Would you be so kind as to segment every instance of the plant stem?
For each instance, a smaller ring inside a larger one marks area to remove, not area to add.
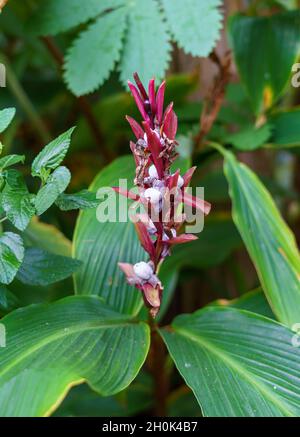
[[[20,105],[23,110],[27,115],[32,124],[35,128],[44,143],[48,143],[51,138],[50,133],[49,133],[45,124],[38,114],[25,91],[22,86],[19,80],[13,70],[7,58],[1,55],[5,65],[7,73],[7,81],[12,93],[13,93]]]
[[[102,134],[100,130],[96,119],[94,116],[89,100],[84,96],[77,97],[78,106],[85,117],[98,146],[100,146],[105,162],[110,162],[114,158],[110,151],[103,147],[104,142]],[[54,42],[53,38],[47,37],[41,37],[41,38],[48,50],[51,55],[61,69],[63,65],[63,56],[59,48]]]
[[[0,223],[5,222],[3,221],[7,220],[7,216],[4,217],[0,219]]]
[[[166,349],[162,339],[157,330],[158,326],[150,314],[149,317],[149,323],[151,331],[151,344],[149,353],[147,361],[151,373],[153,378],[154,388],[154,393],[155,403],[154,412],[155,416],[161,417],[165,417],[167,413],[167,398],[169,390],[169,385],[168,376],[166,370]]]

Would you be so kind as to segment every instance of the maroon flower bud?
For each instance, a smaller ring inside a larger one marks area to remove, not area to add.
[[[139,190],[139,195],[114,187],[117,192],[141,203],[146,212],[135,217],[135,226],[141,245],[150,257],[148,262],[141,261],[133,265],[126,263],[119,263],[129,282],[142,292],[145,304],[150,308],[150,313],[154,318],[160,308],[163,289],[162,285],[157,276],[159,267],[174,245],[190,242],[198,238],[194,234],[177,234],[185,219],[185,215],[176,213],[178,205],[182,203],[208,214],[210,210],[210,203],[186,193],[184,189],[188,186],[196,167],[192,167],[181,177],[179,169],[172,175],[170,169],[172,164],[178,155],[176,151],[177,143],[175,139],[177,128],[177,117],[173,110],[173,102],[164,110],[165,81],[160,85],[156,94],[154,78],[149,81],[148,95],[136,72],[134,76],[136,86],[129,82],[127,82],[143,119],[142,126],[130,116],[126,117],[136,138],[136,142],[130,142],[130,147],[136,163],[136,173],[134,181]]]

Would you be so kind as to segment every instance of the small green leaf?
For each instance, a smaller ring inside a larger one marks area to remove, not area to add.
[[[46,184],[40,189],[36,196],[35,203],[36,210],[38,215],[40,215],[46,211],[56,200],[61,193],[65,190],[69,183],[71,178],[70,171],[66,167],[60,166],[50,175],[48,179]]]
[[[23,260],[24,254],[24,249],[22,240],[20,236],[11,232],[4,232],[0,237],[0,283],[5,284],[9,284],[14,278]]]
[[[180,373],[187,383],[192,389],[201,407],[204,416],[217,417],[264,417],[299,416],[300,412],[300,348],[292,346],[295,334],[286,327],[274,321],[250,312],[226,307],[214,307],[210,306],[191,315],[182,315],[176,318],[169,329],[164,329],[160,331]]]
[[[130,4],[128,18],[128,30],[126,34],[122,56],[119,68],[121,73],[120,76],[122,82],[127,85],[127,80],[131,78],[134,71],[137,71],[143,82],[145,83],[155,76],[158,81],[164,77],[169,62],[171,47],[165,24],[163,21],[157,2],[146,0],[138,0]]]
[[[0,284],[0,314],[1,316],[8,313],[9,312],[18,307],[20,303],[18,298],[9,290],[4,286]]]
[[[273,114],[269,118],[269,122],[272,126],[272,137],[270,141],[277,147],[281,147],[300,146],[300,126],[299,122],[300,114],[300,108],[297,107],[289,111],[279,111]]]
[[[5,108],[7,109],[0,110],[0,133],[1,133],[8,127],[15,115],[16,109],[14,108]]]
[[[47,2],[42,2],[30,20],[30,31],[36,34],[43,35],[55,35],[70,29],[95,17],[106,10],[122,5],[127,0],[90,0],[86,1],[78,0],[65,0],[62,2],[57,2],[57,0],[47,0]]]
[[[24,230],[35,213],[35,209],[33,205],[34,201],[34,195],[30,194],[28,191],[22,175],[18,171],[14,170],[10,170],[7,172],[9,176],[6,184],[2,194],[2,206],[8,218],[13,224],[16,228],[20,230]]]
[[[126,18],[125,9],[121,8],[99,17],[85,32],[84,30],[74,42],[67,54],[64,67],[65,71],[64,78],[69,88],[75,95],[79,96],[93,91],[103,83],[107,79],[115,64],[119,60],[123,34],[125,30]]]
[[[25,246],[32,246],[40,248],[52,253],[64,256],[71,257],[72,249],[72,245],[71,241],[66,238],[60,230],[53,225],[47,223],[41,222],[37,216],[34,216],[26,229],[23,234],[23,238]]]
[[[256,268],[263,289],[274,313],[280,321],[291,327],[300,320],[300,257],[294,235],[282,218],[271,196],[255,174],[245,165],[238,162],[232,153],[222,149],[225,157],[224,171],[230,186],[230,194],[233,204],[233,219],[243,239],[250,256]]]
[[[41,152],[37,155],[32,164],[32,176],[41,176],[43,171],[52,170],[57,168],[64,159],[69,147],[71,139],[71,136],[75,128],[74,126],[67,131],[62,134],[43,148]]]
[[[46,286],[53,283],[58,282],[70,276],[81,266],[82,262],[75,259],[50,253],[38,248],[31,247],[26,249],[22,264],[17,274],[17,279],[21,281],[22,283],[35,286]]]
[[[220,34],[220,30],[222,26],[222,15],[220,10],[218,9],[221,5],[221,0],[207,0],[203,1],[193,0],[162,0],[166,18],[168,25],[176,42],[186,53],[190,53],[194,56],[199,56],[206,57],[213,49]]]
[[[22,155],[13,154],[5,156],[4,157],[0,159],[0,170],[3,170],[8,167],[20,163],[24,163],[25,159],[25,155]]]
[[[232,144],[236,148],[240,150],[254,150],[262,146],[267,143],[271,136],[272,128],[271,124],[265,124],[258,128],[252,125],[236,133],[228,135],[223,140]]]
[[[271,309],[261,288],[248,292],[240,297],[232,300],[227,303],[231,307],[242,309],[258,314],[259,314],[272,319],[275,319],[274,315]]]
[[[231,17],[228,28],[231,44],[239,72],[249,98],[252,103],[253,110],[257,114],[271,107],[278,98],[288,83],[291,72],[292,66],[296,60],[299,50],[299,38],[300,10],[285,12],[268,16],[252,16],[236,15]]]
[[[56,199],[56,204],[61,210],[66,211],[77,209],[81,209],[81,210],[93,208],[97,207],[99,205],[99,201],[96,198],[96,194],[91,192],[87,190],[83,190],[79,192],[72,194],[62,194]]]
[[[72,296],[51,304],[30,306],[16,310],[1,320],[6,330],[6,348],[0,348],[0,416],[20,416],[25,417],[50,415],[57,407],[72,386],[86,381],[93,390],[104,396],[112,395],[124,389],[134,380],[145,360],[149,347],[149,329],[147,325],[115,312],[108,307],[97,296]]]

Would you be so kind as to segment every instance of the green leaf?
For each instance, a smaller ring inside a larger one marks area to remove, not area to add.
[[[0,159],[0,170],[2,170],[10,166],[12,166],[19,163],[24,163],[25,159],[25,155],[22,155],[12,154],[10,155],[4,156],[4,157]]]
[[[16,228],[20,230],[24,230],[35,213],[35,209],[33,205],[34,201],[34,195],[30,194],[25,183],[22,174],[15,170],[9,170],[9,176],[6,184],[2,194],[2,206],[8,218],[13,224]]]
[[[70,29],[93,18],[106,10],[122,5],[127,0],[89,0],[84,2],[81,0],[65,0],[62,2],[58,2],[55,0],[49,0],[46,2],[42,2],[30,20],[30,31],[36,34],[43,35],[55,35]]]
[[[230,134],[225,137],[224,141],[232,144],[236,148],[240,150],[254,150],[264,145],[270,139],[271,135],[271,124],[265,124],[258,128],[252,125],[236,133]]]
[[[222,15],[218,7],[223,3],[219,0],[206,0],[204,3],[197,0],[167,0],[162,0],[166,18],[168,24],[176,42],[186,53],[190,53],[194,56],[199,56],[206,57],[213,49],[220,34]]]
[[[52,141],[42,149],[42,151],[37,155],[32,164],[32,176],[43,176],[43,173],[57,168],[65,157],[69,147],[71,139],[71,136],[75,128],[74,126]]]
[[[46,223],[41,222],[38,217],[34,216],[23,234],[23,238],[25,246],[32,246],[37,247],[46,251],[56,254],[64,256],[71,257],[72,250],[72,246],[71,241],[66,238],[61,231],[54,226]]]
[[[40,215],[46,211],[56,200],[61,193],[65,190],[68,185],[70,181],[71,177],[70,171],[64,166],[60,166],[50,175],[48,179],[46,184],[39,190],[36,196],[35,203],[36,210],[38,215]]]
[[[229,35],[236,62],[240,75],[252,104],[254,110],[257,114],[264,110],[269,108],[278,98],[287,84],[291,73],[291,69],[298,55],[299,39],[300,11],[290,11],[268,16],[252,17],[248,16],[236,15],[232,17],[229,23]],[[263,39],[260,35],[264,35]]]
[[[64,78],[69,88],[75,95],[79,96],[93,91],[97,88],[107,79],[115,64],[119,60],[123,34],[125,30],[126,17],[124,8],[120,8],[103,16],[100,16],[87,30],[83,31],[75,41],[67,54],[65,61],[65,71]]]
[[[0,283],[5,284],[9,284],[14,278],[22,262],[24,255],[24,249],[22,240],[20,236],[11,232],[4,232],[0,237]]]
[[[224,170],[230,187],[230,194],[233,204],[233,219],[243,239],[252,260],[256,268],[263,289],[274,313],[280,321],[291,327],[299,322],[300,312],[300,256],[296,244],[294,236],[282,218],[271,196],[255,174],[246,166],[236,160],[232,153],[223,151],[225,158]]]
[[[21,281],[22,283],[35,286],[46,286],[62,280],[72,275],[81,265],[81,261],[68,257],[57,255],[38,248],[31,247],[26,249],[24,259],[20,268],[17,274],[17,279]]]
[[[158,81],[164,77],[170,58],[169,54],[171,49],[169,39],[157,2],[145,0],[136,0],[129,5],[128,20],[128,30],[125,37],[124,48],[120,65],[120,77],[122,82],[127,86],[127,80],[131,78],[134,71],[137,71],[143,82],[147,83],[154,75]]]
[[[288,111],[279,111],[274,114],[270,116],[269,121],[272,125],[273,133],[271,141],[275,146],[283,147],[296,146],[300,146],[300,125],[299,127],[300,108],[298,107]]]
[[[19,306],[19,301],[17,297],[9,290],[4,286],[0,284],[0,315],[6,314]]]
[[[14,108],[5,108],[7,109],[0,110],[0,133],[1,133],[8,127],[15,115],[16,109]]]
[[[260,288],[249,292],[240,297],[241,298],[234,299],[228,302],[228,305],[232,307],[246,310],[255,313],[262,315],[269,318],[274,319],[274,315],[270,307],[262,290]]]
[[[79,191],[81,192],[70,194],[62,194],[56,199],[56,204],[61,210],[66,211],[77,209],[81,209],[81,210],[93,208],[97,207],[99,205],[99,201],[96,198],[96,194],[86,190]]]
[[[6,329],[6,348],[0,348],[0,416],[47,416],[56,409],[71,386],[86,381],[92,389],[105,396],[114,394],[127,387],[137,374],[145,359],[149,348],[149,328],[143,323],[139,323],[114,312],[103,304],[99,298],[88,296],[72,296],[48,305],[35,305],[16,310],[1,320]]]
[[[274,321],[250,312],[231,308],[217,307],[209,307],[189,315],[183,315],[176,318],[170,329],[161,330],[162,335],[179,371],[187,383],[192,389],[200,405],[205,416],[238,417],[254,417],[299,416],[300,412],[300,350],[292,344],[295,334],[287,328]]]
[[[83,261],[83,265],[79,272],[75,274],[75,289],[77,294],[92,294],[101,296],[111,307],[120,312],[130,314],[137,314],[142,305],[141,294],[133,287],[128,285],[124,275],[118,266],[118,262],[134,263],[146,259],[146,255],[140,244],[133,225],[130,221],[126,222],[112,222],[98,223],[95,210],[88,210],[80,213],[75,230],[73,251],[75,258]],[[90,190],[95,192],[101,187],[118,186],[120,178],[126,179],[128,183],[128,189],[132,187],[135,169],[134,160],[130,155],[118,159],[101,171],[92,184]],[[116,194],[116,208],[119,209],[119,196]]]

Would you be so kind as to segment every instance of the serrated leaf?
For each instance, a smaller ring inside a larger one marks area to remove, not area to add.
[[[230,188],[230,194],[233,204],[233,219],[243,239],[250,256],[256,268],[263,289],[274,313],[279,320],[292,328],[294,324],[299,322],[300,314],[300,255],[296,243],[294,235],[282,218],[271,196],[259,179],[246,165],[238,162],[232,153],[222,149],[225,157],[224,169]]]
[[[8,218],[15,227],[20,230],[24,230],[35,213],[34,202],[34,195],[30,194],[25,183],[22,174],[15,170],[9,170],[8,172],[9,176],[6,184],[4,189],[2,193],[2,206]]]
[[[78,260],[68,257],[57,255],[35,247],[26,248],[22,264],[17,274],[17,279],[21,281],[22,283],[35,286],[46,286],[62,280],[72,275],[81,266],[82,262]]]
[[[287,84],[291,73],[292,66],[296,61],[299,51],[299,37],[300,11],[296,10],[267,16],[245,16],[239,14],[231,17],[228,28],[232,48],[240,75],[255,113],[257,114],[271,107],[278,98]],[[260,38],[262,34],[265,38]]]
[[[12,154],[10,155],[4,156],[4,157],[0,159],[0,170],[4,170],[6,168],[14,165],[20,163],[24,163],[25,159],[25,155],[22,155]]]
[[[0,237],[0,283],[5,284],[9,284],[14,278],[23,260],[24,254],[24,249],[22,239],[20,236],[11,232],[4,232]]]
[[[65,71],[64,76],[66,82],[71,91],[78,96],[94,91],[99,86],[107,79],[115,64],[119,60],[123,34],[125,29],[126,20],[125,9],[121,8],[100,17],[84,31],[79,36],[74,42],[67,54],[64,67]]]
[[[209,307],[189,315],[183,315],[176,318],[173,323],[171,329],[160,330],[162,335],[179,371],[187,383],[192,389],[200,405],[205,416],[217,417],[259,417],[300,416],[300,349],[293,346],[292,342],[295,334],[286,327],[262,316],[246,311],[223,307]]]
[[[35,203],[36,210],[38,215],[40,215],[46,211],[55,202],[58,197],[67,187],[70,181],[71,177],[70,171],[64,166],[60,166],[52,173],[48,179],[46,184],[39,190],[36,196]]]
[[[127,283],[123,273],[118,266],[119,261],[134,263],[146,259],[146,255],[139,242],[133,223],[129,221],[125,222],[118,221],[99,223],[95,210],[81,211],[76,225],[74,237],[74,257],[83,261],[83,265],[74,276],[75,290],[77,294],[92,294],[101,296],[111,307],[120,312],[128,314],[136,314],[142,306],[141,294]],[[129,188],[133,187],[134,167],[134,161],[132,156],[125,156],[117,159],[101,171],[92,183],[90,190],[95,192],[102,187],[118,186],[120,179],[127,179]],[[121,197],[116,194],[116,206],[118,211]]]
[[[222,16],[221,12],[218,8],[223,3],[219,0],[207,0],[203,1],[195,0],[162,0],[166,18],[168,25],[176,42],[186,53],[190,53],[194,56],[199,56],[206,57],[213,49],[220,34]]]
[[[240,131],[226,136],[224,141],[232,144],[236,148],[240,150],[254,150],[262,146],[267,143],[271,136],[272,128],[270,124],[267,123],[262,126],[258,128],[252,125],[247,127]]]
[[[97,207],[99,205],[99,201],[96,198],[96,194],[91,192],[87,190],[83,190],[79,192],[72,194],[62,194],[56,199],[56,204],[61,210],[66,211],[77,209],[81,209],[81,210],[93,208]]]
[[[17,297],[6,287],[0,284],[0,314],[1,316],[5,314],[6,314],[19,306],[19,301]]]
[[[69,147],[71,139],[71,136],[75,128],[74,126],[68,130],[52,141],[42,149],[42,151],[37,155],[32,164],[32,176],[41,176],[43,171],[56,169],[64,159]]]
[[[134,71],[137,71],[143,82],[147,83],[150,78],[155,76],[157,80],[162,79],[167,68],[170,56],[169,55],[171,48],[168,34],[156,1],[136,0],[129,5],[128,20],[128,30],[125,37],[124,48],[119,68],[121,73],[120,76],[122,82],[127,85],[127,80],[131,78]]]
[[[94,391],[105,396],[114,394],[126,388],[136,376],[145,360],[149,346],[149,329],[146,324],[134,321],[109,309],[97,296],[72,296],[51,304],[31,306],[16,310],[1,320],[6,329],[6,348],[0,348],[0,416],[44,416],[52,413],[72,386],[86,381]]]
[[[62,2],[57,2],[57,0],[49,0],[46,2],[42,2],[30,20],[30,31],[36,34],[43,35],[55,35],[70,29],[95,17],[106,10],[120,6],[127,0],[85,0],[84,2],[81,0],[65,0]]]
[[[0,110],[0,133],[1,133],[8,127],[15,115],[16,109],[14,108],[5,108],[7,109]]]

